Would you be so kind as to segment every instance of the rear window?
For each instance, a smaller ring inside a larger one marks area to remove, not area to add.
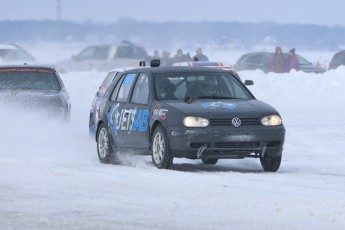
[[[34,58],[29,54],[26,51],[22,50],[5,49],[1,49],[3,50],[0,50],[0,59],[4,61],[8,61],[25,60],[34,60]]]
[[[0,68],[0,90],[36,90],[41,91],[39,90],[47,91],[45,90],[54,91],[61,91],[61,86],[55,74],[51,69],[43,68]]]

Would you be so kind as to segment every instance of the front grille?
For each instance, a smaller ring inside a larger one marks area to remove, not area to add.
[[[215,142],[214,144],[214,148],[219,149],[223,149],[240,148],[256,148],[260,147],[260,142]]]
[[[233,126],[232,121],[233,118],[228,118],[230,119],[211,119],[209,120],[210,126]],[[241,126],[245,125],[249,126],[250,125],[261,125],[260,119],[258,118],[240,118],[241,122]]]

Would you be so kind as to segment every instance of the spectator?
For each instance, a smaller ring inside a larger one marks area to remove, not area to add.
[[[272,71],[277,73],[281,73],[285,72],[285,60],[282,52],[282,48],[278,46],[275,49],[275,53],[271,55],[270,62],[270,66]]]
[[[289,73],[291,69],[295,69],[296,71],[300,70],[300,67],[299,62],[295,54],[295,48],[294,48],[290,50],[289,55],[286,61],[286,65],[285,65],[287,73],[288,71]]]
[[[174,63],[182,62],[191,61],[189,54],[183,54],[182,49],[178,49],[177,52],[174,57],[173,60]]]
[[[198,61],[209,61],[209,60],[207,56],[203,54],[202,50],[200,47],[196,49],[196,54],[193,58],[193,60],[196,60],[196,57]]]
[[[165,50],[162,51],[161,66],[172,66],[173,64],[173,60],[170,56],[170,52]]]
[[[157,59],[160,60],[159,50],[158,52],[158,50],[154,50],[153,59]]]

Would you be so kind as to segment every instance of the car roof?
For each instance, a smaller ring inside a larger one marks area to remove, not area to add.
[[[182,62],[174,63],[173,66],[187,66],[204,67],[209,67],[222,68],[233,69],[233,66],[231,64],[222,62],[212,61],[191,61],[189,62]]]
[[[127,71],[130,72],[149,72],[153,74],[175,73],[193,73],[191,72],[198,73],[213,73],[217,72],[222,73],[229,73],[228,71],[217,68],[202,67],[198,67],[178,66],[170,66],[168,67],[150,67],[148,68],[142,67],[134,69],[131,71]]]
[[[9,65],[0,65],[0,68],[45,68],[54,69],[54,67],[53,66],[45,65],[40,65],[24,64],[13,64]]]
[[[19,48],[15,45],[11,44],[0,44],[0,49],[11,49],[16,50]]]
[[[109,71],[108,70],[108,74],[110,72],[123,72],[125,71],[134,69],[139,68],[144,68],[146,67],[136,66],[129,66],[125,67],[120,67],[112,69]]]

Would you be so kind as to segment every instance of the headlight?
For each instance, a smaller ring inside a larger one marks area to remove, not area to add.
[[[184,126],[189,127],[206,127],[210,124],[209,123],[208,119],[202,118],[200,117],[188,116],[184,118],[183,122]]]
[[[265,126],[277,126],[282,124],[282,120],[280,116],[278,115],[271,115],[264,117],[261,119],[261,123]]]

